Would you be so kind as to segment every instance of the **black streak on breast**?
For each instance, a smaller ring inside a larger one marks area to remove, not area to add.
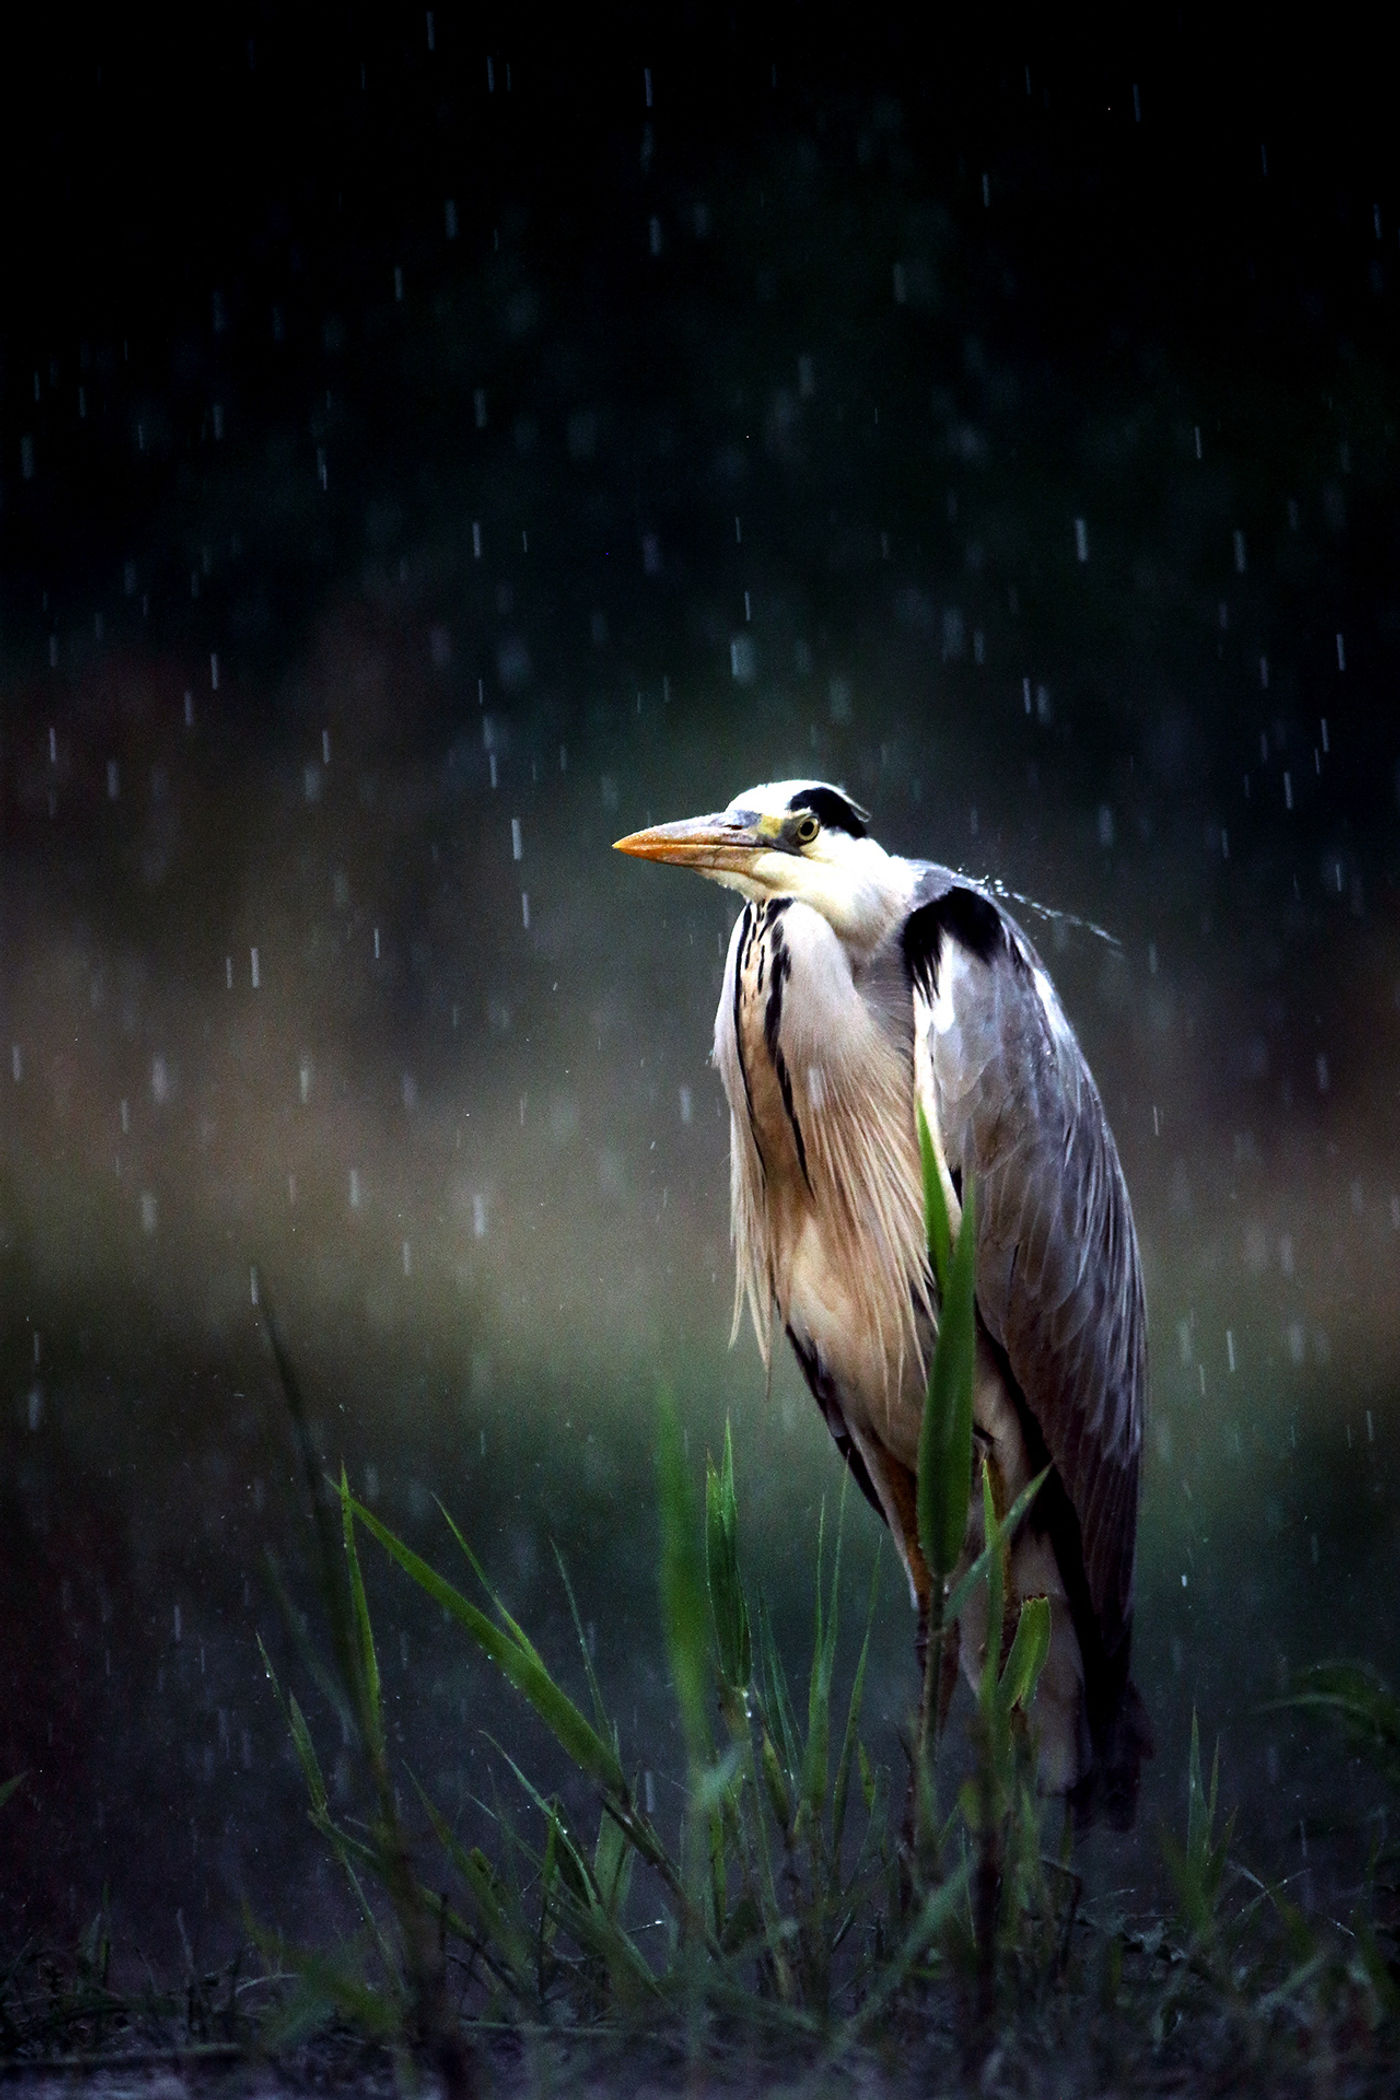
[[[764,1015],[764,1041],[774,1068],[784,1109],[792,1133],[801,1171],[810,1190],[811,1186],[804,1138],[795,1109],[790,1076],[780,1040],[780,1032],[784,989],[791,976],[792,962],[780,922],[786,904],[769,907],[769,986]],[[759,991],[762,987],[762,973],[760,968]]]
[[[746,905],[741,922],[742,932],[735,964],[732,1006],[735,1051],[743,1084],[749,1125],[766,1183],[767,1171],[758,1137],[754,1113],[752,1091],[744,1058],[741,1009],[745,970],[749,953],[755,936],[758,915],[752,905]]]
[[[888,1521],[861,1454],[849,1433],[833,1382],[814,1344],[801,1338],[789,1324],[786,1332],[810,1389],[819,1407],[831,1435],[863,1494],[884,1522]]]

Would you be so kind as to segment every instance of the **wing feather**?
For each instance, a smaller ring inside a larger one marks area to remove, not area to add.
[[[1146,1321],[1138,1248],[1127,1189],[1109,1127],[1081,1050],[1031,942],[993,899],[939,870],[928,870],[906,928],[904,948],[915,1000],[916,1070],[955,1185],[975,1173],[978,1193],[977,1299],[988,1332],[1003,1351],[1078,1517],[1087,1585],[1107,1657],[1116,1653],[1131,1621],[1139,1462],[1146,1406]]]

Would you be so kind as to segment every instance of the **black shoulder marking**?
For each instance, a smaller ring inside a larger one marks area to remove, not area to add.
[[[842,792],[825,785],[816,785],[800,790],[791,797],[788,807],[790,811],[809,810],[824,828],[843,831],[856,838],[867,837],[869,830],[869,813],[853,802]]]
[[[912,913],[903,928],[902,943],[907,974],[935,989],[942,936],[946,933],[980,962],[987,963],[1008,942],[1002,914],[990,899],[969,888],[956,885]]]

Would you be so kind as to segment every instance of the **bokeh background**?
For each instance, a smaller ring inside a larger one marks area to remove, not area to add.
[[[553,16],[389,4],[327,13],[249,4],[7,29],[5,278],[0,355],[0,1770],[29,1775],[0,1817],[4,1931],[65,1935],[109,1897],[127,1945],[213,1956],[255,1919],[315,1935],[338,1916],[254,1642],[259,1632],[337,1745],[267,1580],[267,1555],[316,1624],[297,1461],[261,1318],[274,1305],[324,1453],[392,1524],[441,1545],[440,1494],[541,1643],[566,1662],[572,1637],[551,1547],[562,1548],[630,1756],[674,1798],[680,1768],[655,1612],[651,1453],[659,1382],[678,1395],[696,1468],[733,1418],[746,1555],[802,1668],[818,1508],[840,1470],[793,1367],[729,1336],[726,1122],[708,1044],[732,902],[698,881],[610,857],[614,836],[788,774],[843,781],[889,846],[1003,880],[1047,959],[1099,1079],[1132,1189],[1147,1273],[1154,1365],[1139,1587],[1138,1671],[1159,1735],[1138,1841],[1099,1849],[1105,1875],[1150,1892],[1158,1821],[1179,1816],[1193,1706],[1261,1872],[1346,1881],[1374,1804],[1331,1738],[1268,1705],[1307,1660],[1397,1656],[1400,1174],[1397,187],[1384,80],[1343,31],[1291,47],[1188,8],[1115,44],[1055,36],[1010,12],[991,25],[801,4]],[[403,1758],[475,1829],[494,1781],[485,1730],[550,1766],[503,1692],[376,1566],[373,1589]],[[886,1552],[870,1735],[895,1769],[912,1682],[907,1609]],[[854,1499],[846,1511],[846,1589],[858,1615],[879,1527]]]

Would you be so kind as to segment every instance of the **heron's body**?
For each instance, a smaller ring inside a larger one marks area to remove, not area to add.
[[[750,791],[719,817],[635,835],[629,850],[693,863],[749,897],[733,932],[716,1023],[715,1056],[730,1104],[732,1221],[737,1261],[736,1325],[746,1299],[765,1358],[775,1310],[833,1435],[866,1494],[889,1524],[921,1607],[930,1587],[914,1523],[916,1454],[937,1310],[927,1258],[915,1106],[924,1105],[955,1224],[965,1174],[978,1185],[974,1428],[1003,1508],[1048,1460],[1054,1468],[1012,1550],[1013,1591],[1052,1597],[1052,1649],[1037,1698],[1043,1784],[1121,1822],[1131,1817],[1147,1730],[1128,1674],[1138,1467],[1145,1403],[1145,1316],[1132,1214],[1112,1138],[1078,1044],[1030,941],[993,897],[947,868],[891,857],[865,835],[863,815],[833,788],[789,782]],[[973,1673],[986,1636],[984,1603],[960,1626],[964,1666]],[[980,1498],[974,1495],[967,1553],[980,1545]]]

